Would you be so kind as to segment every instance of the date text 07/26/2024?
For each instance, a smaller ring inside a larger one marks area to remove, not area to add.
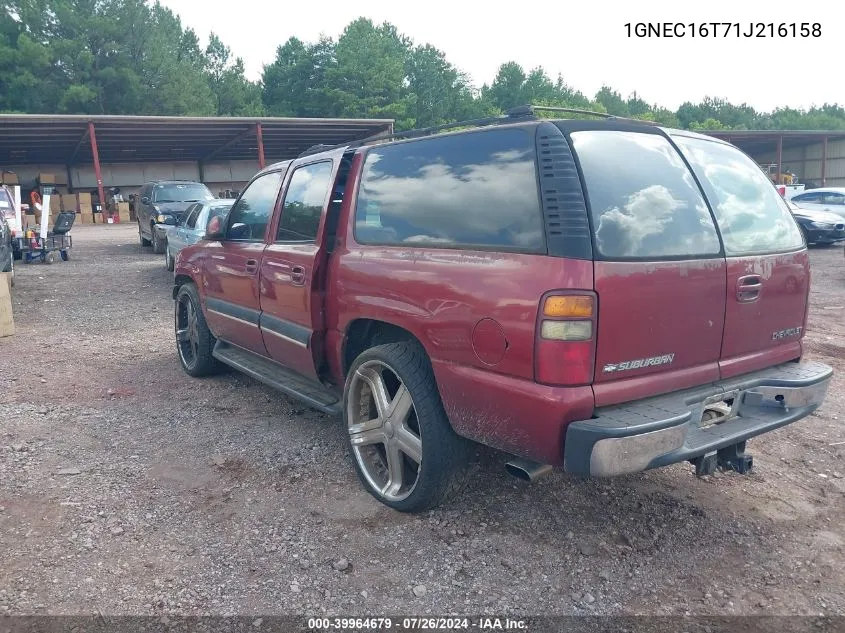
[[[822,33],[821,23],[816,22],[767,23],[759,22],[755,23],[725,22],[646,22],[630,23],[623,24],[628,38],[773,38],[820,38]]]

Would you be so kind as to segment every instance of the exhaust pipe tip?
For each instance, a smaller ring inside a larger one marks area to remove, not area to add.
[[[553,467],[547,464],[542,464],[528,460],[518,458],[507,462],[505,468],[508,473],[518,479],[528,482],[533,482],[547,475],[552,472]]]

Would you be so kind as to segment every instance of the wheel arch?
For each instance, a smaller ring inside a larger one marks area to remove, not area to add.
[[[426,353],[430,357],[420,338],[410,331],[402,327],[384,320],[363,317],[352,320],[347,326],[343,340],[340,359],[342,374],[345,378],[355,359],[363,352],[378,345],[397,342],[409,341],[417,343]]]

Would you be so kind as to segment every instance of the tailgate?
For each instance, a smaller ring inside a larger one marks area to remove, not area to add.
[[[810,271],[808,255],[801,232],[788,207],[772,183],[755,162],[735,147],[715,140],[678,135],[675,140],[690,163],[704,190],[716,217],[727,258],[727,299],[724,334],[720,359],[721,378],[727,378],[800,358],[808,303]]]

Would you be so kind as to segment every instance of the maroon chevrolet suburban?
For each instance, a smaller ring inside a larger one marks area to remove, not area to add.
[[[326,413],[343,414],[356,470],[370,494],[400,511],[421,511],[440,503],[466,459],[469,439],[513,454],[508,470],[530,480],[555,467],[582,476],[616,476],[688,460],[700,475],[722,468],[746,473],[752,464],[745,440],[806,417],[823,402],[833,370],[802,358],[810,278],[808,253],[800,230],[767,175],[739,149],[711,137],[613,118],[602,120],[542,119],[528,106],[504,116],[400,134],[311,150],[257,173],[219,225],[211,226],[203,241],[180,252],[175,269],[175,328],[179,360],[190,376],[206,376],[227,364]]]

